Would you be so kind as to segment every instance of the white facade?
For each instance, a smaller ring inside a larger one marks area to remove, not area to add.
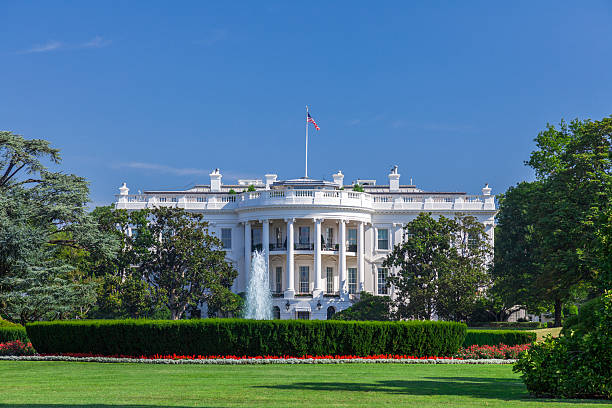
[[[483,224],[490,240],[493,245],[494,217],[496,213],[495,198],[486,184],[481,195],[470,195],[460,192],[425,192],[412,185],[400,185],[396,166],[389,175],[389,184],[377,186],[375,180],[358,180],[365,192],[353,192],[353,185],[344,185],[344,176],[340,171],[332,176],[333,182],[306,178],[278,181],[275,174],[266,174],[264,180],[241,180],[235,185],[222,185],[222,174],[217,169],[210,173],[210,185],[198,185],[186,191],[147,191],[143,194],[130,195],[125,182],[117,196],[116,209],[136,210],[158,206],[176,207],[203,214],[210,225],[210,230],[223,240],[229,260],[240,273],[232,288],[235,293],[246,292],[252,251],[265,248],[274,305],[281,318],[327,319],[328,314],[347,309],[362,290],[375,294],[389,294],[384,284],[386,271],[382,267],[382,263],[394,245],[402,240],[402,227],[423,212],[452,217],[458,213],[473,215]],[[255,191],[246,191],[250,185]]]

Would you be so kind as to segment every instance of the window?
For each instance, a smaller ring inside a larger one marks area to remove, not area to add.
[[[348,268],[348,286],[349,294],[353,294],[357,293],[357,269],[355,268]]]
[[[282,267],[276,267],[275,274],[275,292],[277,293],[281,293],[282,291]]]
[[[388,269],[386,268],[378,267],[377,270],[377,277],[378,289],[377,293],[380,295],[384,295],[388,294],[388,289],[386,285],[386,282],[388,274]]]
[[[333,306],[329,306],[327,309],[327,320],[330,320],[334,316],[336,312],[334,307]]]
[[[198,202],[204,202],[204,198],[202,197],[197,197],[196,200]]]
[[[478,245],[478,238],[475,234],[469,233],[468,234],[467,242],[468,244],[468,248],[474,250],[472,249],[477,249]]]
[[[298,232],[298,242],[295,246],[296,249],[301,250],[311,250],[312,248],[310,242],[310,227],[299,227]]]
[[[232,247],[232,229],[230,228],[222,228],[221,231],[221,236],[222,244],[224,249],[231,249]]]
[[[159,200],[161,202],[166,202],[166,197],[160,197]]]
[[[298,311],[297,314],[297,319],[304,320],[310,320],[310,312],[306,311]]]
[[[378,249],[381,250],[388,250],[389,248],[389,230],[387,229],[378,229],[377,232],[377,237]]]
[[[300,288],[300,293],[308,293],[309,291],[309,267],[307,266],[300,266],[300,282],[299,280]]]
[[[350,252],[356,252],[357,250],[357,229],[348,229],[348,246],[347,250]]]
[[[251,234],[252,250],[257,250],[261,251],[262,249],[262,229],[260,228],[254,228],[251,230]]]
[[[334,293],[334,284],[333,269],[332,267],[328,267],[327,266],[326,271],[327,292],[327,293],[332,294],[330,293]]]
[[[299,227],[299,241],[297,241],[301,244],[309,244],[310,242],[310,227]]]
[[[274,306],[272,312],[272,318],[277,320],[280,319],[280,308],[278,306]]]
[[[280,247],[282,245],[283,241],[282,232],[280,227],[276,227],[275,230],[275,240],[277,247]]]
[[[335,249],[333,247],[333,228],[330,227],[326,229],[325,245],[325,249],[331,250]]]
[[[171,200],[173,202],[177,202],[177,198],[176,197],[172,197]]]

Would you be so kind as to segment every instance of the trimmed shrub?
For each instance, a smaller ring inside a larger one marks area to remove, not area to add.
[[[463,343],[463,347],[469,347],[473,345],[487,345],[492,346],[502,344],[509,346],[527,344],[535,341],[537,336],[535,332],[520,330],[500,330],[496,329],[488,330],[478,330],[468,329],[467,332],[466,337]]]
[[[348,355],[364,356],[382,354],[397,354],[415,356],[451,356],[459,349],[465,337],[466,327],[464,323],[424,321],[392,322],[318,321],[283,320],[261,321],[238,319],[195,319],[178,321],[144,320],[109,320],[36,322],[27,325],[27,332],[36,350],[41,353],[88,353],[104,355],[118,355],[149,356],[157,354],[210,355],[246,355],[250,356],[281,355],[301,356]]]
[[[23,342],[29,342],[25,329],[22,325],[4,320],[0,318],[0,343],[8,342],[10,341],[19,340]]]
[[[470,327],[482,327],[500,329],[538,329],[547,327],[545,323],[537,322],[476,322],[471,324],[470,323]]]

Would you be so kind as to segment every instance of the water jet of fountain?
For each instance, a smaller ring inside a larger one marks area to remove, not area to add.
[[[263,252],[255,251],[252,256],[251,267],[247,289],[245,313],[245,318],[249,319],[266,320],[272,319],[272,298],[269,283],[269,279],[268,270],[265,257]]]

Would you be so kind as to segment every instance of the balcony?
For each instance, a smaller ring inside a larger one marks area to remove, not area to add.
[[[339,244],[327,244],[322,242],[321,246],[321,250],[324,251],[338,251],[339,249]]]
[[[447,193],[413,193],[391,194],[374,194],[350,191],[316,190],[289,190],[266,190],[233,194],[225,192],[216,192],[196,193],[186,192],[152,193],[132,195],[117,195],[117,208],[132,209],[150,208],[154,206],[173,207],[183,208],[188,210],[235,209],[274,206],[285,206],[314,205],[347,207],[377,210],[495,210],[495,195],[471,195]]]
[[[269,248],[270,252],[275,251],[286,251],[287,247],[286,243],[271,243],[270,245],[269,243]]]
[[[357,252],[357,244],[350,243],[348,244],[347,245],[347,252]]]
[[[297,250],[303,250],[310,251],[314,250],[314,244],[312,243],[295,243],[294,245],[294,249]]]

